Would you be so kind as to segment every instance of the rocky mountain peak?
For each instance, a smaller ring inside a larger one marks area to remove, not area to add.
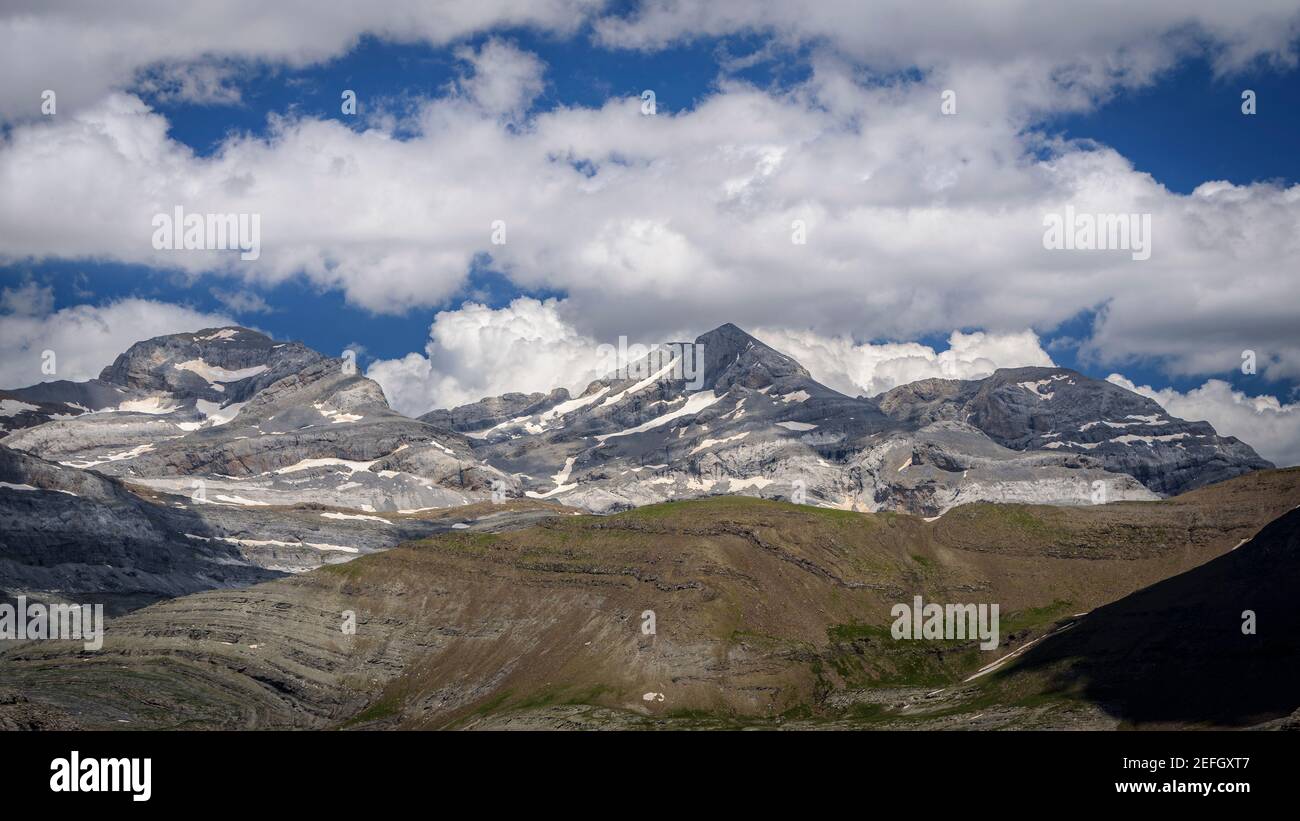
[[[325,359],[322,355],[297,342],[279,343],[260,332],[236,326],[232,326],[157,337],[134,344],[100,373],[100,381],[128,389],[166,392],[182,400],[197,399],[220,404],[242,401],[281,378]]]
[[[727,323],[697,337],[694,344],[702,346],[704,369],[704,386],[711,386],[717,393],[723,393],[735,384],[756,390],[771,385],[780,385],[791,380],[812,380],[811,374],[793,358],[772,348],[733,324]]]

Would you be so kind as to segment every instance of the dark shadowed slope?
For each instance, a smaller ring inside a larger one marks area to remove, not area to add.
[[[1010,679],[1047,675],[1047,690],[1093,700],[1114,715],[1133,724],[1215,725],[1244,726],[1286,716],[1300,708],[1300,547],[1300,511],[1298,507],[1272,522],[1253,539],[1229,553],[1182,574],[1160,582],[1092,612],[1075,626],[1031,649],[1005,676]],[[1243,634],[1243,610],[1255,612],[1256,634]]]

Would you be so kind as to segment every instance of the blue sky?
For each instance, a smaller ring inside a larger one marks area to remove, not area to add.
[[[60,87],[76,91],[65,117],[94,119],[110,93],[133,95],[148,108],[123,115],[141,123],[156,115],[166,120],[165,154],[193,167],[238,175],[239,163],[261,161],[259,181],[332,121],[359,136],[373,130],[412,146],[454,147],[428,116],[430,100],[483,103],[473,83],[506,65],[506,83],[517,82],[522,109],[475,114],[507,144],[525,145],[534,131],[589,157],[571,164],[603,192],[629,173],[646,173],[647,199],[701,149],[663,153],[616,135],[599,144],[614,108],[653,87],[660,117],[690,133],[664,136],[688,145],[707,126],[728,142],[726,105],[768,107],[736,131],[762,134],[736,144],[769,156],[792,181],[777,207],[762,169],[718,213],[757,224],[765,207],[786,216],[802,209],[834,220],[854,197],[910,220],[925,206],[951,210],[945,220],[964,219],[970,207],[995,214],[1023,205],[1026,185],[1052,190],[1111,177],[1099,190],[1135,188],[1134,203],[1164,197],[1172,214],[1201,206],[1193,192],[1206,181],[1228,181],[1266,209],[1300,181],[1300,80],[1293,39],[1278,42],[1276,17],[1225,21],[1206,12],[1200,39],[1125,38],[1100,22],[1099,35],[1061,33],[1062,45],[1024,43],[1024,54],[995,52],[936,59],[924,28],[863,44],[832,19],[800,37],[753,22],[667,23],[631,3],[573,20],[468,24],[446,36],[394,37],[382,29],[353,31],[326,53],[212,55],[211,50],[149,62],[119,82],[87,77]],[[590,244],[494,258],[495,249],[444,239],[464,261],[441,261],[422,286],[417,253],[376,263],[373,276],[336,262],[352,245],[318,250],[324,264],[295,273],[292,262],[235,271],[224,265],[175,267],[77,237],[75,222],[61,235],[89,248],[68,252],[61,242],[25,246],[30,229],[19,224],[0,256],[0,286],[51,288],[54,312],[136,298],[217,314],[330,353],[361,345],[363,365],[417,355],[429,360],[421,389],[437,398],[438,354],[426,351],[435,315],[475,302],[504,313],[519,297],[554,300],[576,333],[604,341],[615,332],[700,332],[727,321],[868,343],[915,342],[942,351],[952,331],[1001,333],[1031,327],[1054,362],[1101,378],[1118,371],[1137,384],[1186,393],[1216,378],[1249,395],[1296,402],[1300,362],[1292,362],[1295,312],[1277,295],[1290,288],[1273,276],[1259,291],[1260,320],[1252,330],[1250,307],[1200,296],[1247,288],[1260,263],[1238,252],[1194,257],[1202,268],[1188,285],[1186,342],[1167,339],[1181,323],[1177,308],[1137,289],[1150,268],[1096,272],[1079,263],[1043,268],[1031,248],[1023,256],[1028,285],[1003,286],[997,242],[971,255],[971,282],[961,281],[962,253],[915,263],[887,252],[888,232],[855,252],[852,238],[873,222],[869,214],[844,221],[816,261],[755,275],[753,287],[710,289],[716,266],[740,265],[726,275],[744,283],[743,247],[681,250],[683,281],[706,293],[686,306],[679,293],[645,297],[617,280],[619,264],[654,278],[654,245],[649,266],[624,247],[602,267],[570,274],[571,261],[592,259]],[[929,203],[914,202],[906,177],[894,190],[888,149],[861,179],[882,190],[854,188],[842,176],[856,154],[821,147],[846,133],[862,142],[862,155],[898,139],[898,156],[914,153],[894,124],[913,115],[914,99],[956,86],[972,137],[934,139],[932,123],[914,132],[925,176],[951,157],[997,181],[999,163],[1023,175],[1002,196],[920,178],[912,187],[933,192]],[[68,125],[24,113],[2,119],[12,169],[18,167],[24,136]],[[859,263],[871,287],[860,289],[861,311],[844,300],[841,280],[821,286],[823,271]],[[178,93],[164,82],[194,66],[215,68],[221,92]],[[1061,83],[1062,70],[1126,60],[1134,65],[1118,79],[1084,72],[1082,83]],[[1274,365],[1253,377],[1234,368],[1238,352],[1254,344]],[[1053,300],[1053,278],[1100,283]],[[1190,25],[1171,11],[1171,18],[1134,24],[1177,33]],[[342,89],[358,92],[360,117],[340,113]],[[373,216],[360,206],[320,217],[343,222]],[[397,293],[376,297],[392,265],[399,265]],[[1242,88],[1257,92],[1258,114],[1240,114]],[[806,280],[807,300],[775,292],[793,280]],[[691,195],[684,184],[676,217],[689,228]],[[1024,167],[1034,156],[1058,162],[1047,175]],[[620,215],[622,229],[639,217],[635,196]],[[772,135],[775,119],[792,134],[779,150]],[[464,381],[467,364],[452,362],[443,371]],[[23,64],[34,88],[50,80]],[[526,179],[505,201],[533,194]],[[1177,284],[1178,260],[1159,273]],[[1224,225],[1225,236],[1249,235],[1250,229]],[[489,380],[464,392],[510,386]],[[545,214],[565,211],[564,200],[542,207]],[[1113,54],[1092,50],[1113,37]],[[1054,51],[1079,48],[1056,65]],[[450,106],[439,117],[468,117]],[[42,190],[18,191],[34,203]],[[1069,99],[1082,86],[1086,102]],[[804,151],[814,166],[798,168]],[[1197,235],[1194,219],[1181,236]],[[1149,305],[1153,325],[1141,327]],[[311,210],[310,193],[297,206]]]

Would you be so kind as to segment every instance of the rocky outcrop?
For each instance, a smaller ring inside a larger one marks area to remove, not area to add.
[[[190,540],[185,533],[209,534],[213,531],[197,515],[144,501],[111,478],[51,463],[0,446],[0,588],[8,598],[23,594],[38,600],[81,602],[92,596],[110,612],[131,609],[154,601],[214,587],[246,585],[281,575],[244,557],[236,544]]]
[[[978,428],[999,444],[1018,451],[1049,450],[1084,455],[1112,472],[1130,475],[1156,493],[1174,494],[1273,465],[1235,438],[1219,436],[1207,421],[1186,421],[1170,416],[1158,403],[1106,381],[1092,379],[1071,370],[1055,368],[998,369],[991,377],[977,381],[929,380],[896,388],[880,397],[880,407],[894,419],[919,426],[940,420],[960,420]]]
[[[25,425],[3,439],[11,476],[0,489],[2,589],[51,596],[98,591],[128,606],[201,589],[246,584],[270,573],[299,572],[427,535],[431,528],[413,521],[428,512],[523,497],[607,512],[670,500],[719,495],[751,495],[859,511],[893,510],[934,518],[973,501],[1093,506],[1119,500],[1147,500],[1268,466],[1249,447],[1201,423],[1174,419],[1148,399],[1071,371],[1039,368],[1005,370],[979,381],[925,380],[873,399],[848,397],[817,383],[799,363],[729,324],[592,382],[582,393],[512,394],[412,420],[390,409],[379,386],[342,361],[238,327],[156,338],[133,346],[91,383],[49,383],[11,392],[0,406]]]
[[[110,614],[136,608],[156,601],[206,589],[235,587],[345,561],[413,539],[451,530],[516,526],[557,511],[545,505],[492,504],[455,508],[443,515],[416,513],[381,516],[315,503],[287,507],[253,504],[219,484],[161,493],[130,487],[115,478],[54,463],[0,445],[0,596],[26,595],[34,601],[103,602]]]
[[[526,417],[541,413],[571,398],[567,389],[558,388],[547,394],[539,393],[526,394],[512,392],[496,397],[487,397],[475,403],[464,405],[450,410],[438,409],[422,415],[419,419],[435,426],[459,432],[477,432],[509,421],[518,417]]]

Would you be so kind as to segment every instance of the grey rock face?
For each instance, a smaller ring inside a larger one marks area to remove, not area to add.
[[[988,378],[976,381],[930,380],[899,387],[880,397],[881,407],[895,419],[915,425],[940,420],[961,420],[981,430],[997,443],[1014,450],[1050,450],[1087,455],[1110,471],[1132,475],[1155,493],[1174,494],[1272,465],[1234,437],[1222,437],[1205,421],[1184,421],[1168,415],[1156,402],[1108,382],[1092,379],[1072,370],[1053,368],[1001,369]]]
[[[61,466],[0,446],[0,587],[8,597],[26,593],[34,598],[81,602],[90,594],[111,613],[203,589],[249,584],[281,575],[244,560],[236,546],[224,543],[198,544],[183,537],[184,532],[208,533],[211,528],[178,512],[145,502],[113,480],[94,473]]]
[[[283,378],[325,360],[323,356],[297,342],[278,343],[262,334],[242,328],[213,328],[191,333],[170,335],[136,343],[100,373],[100,381],[130,389],[167,393],[179,400],[201,399],[222,404],[244,401]]]
[[[524,394],[516,392],[507,393],[497,397],[484,398],[478,402],[458,407],[450,410],[438,409],[418,417],[420,421],[458,432],[476,432],[495,426],[516,417],[536,415],[570,399],[569,392],[563,388],[558,388],[547,394],[540,393]]]
[[[225,501],[222,485],[207,486],[201,496],[186,488],[179,494],[135,492],[116,478],[49,462],[0,445],[0,599],[26,595],[32,600],[103,604],[111,615],[161,600],[207,589],[243,586],[287,574],[300,573],[452,529],[490,529],[531,523],[546,510],[469,510],[461,517],[380,516],[344,511],[317,504],[286,508]]]
[[[658,361],[595,381],[581,395],[467,434],[479,457],[517,478],[527,496],[557,499],[601,511],[701,494],[746,493],[790,497],[802,487],[824,503],[850,505],[854,483],[832,464],[865,446],[870,437],[897,426],[870,401],[848,398],[817,383],[797,362],[729,324],[685,344],[673,343]],[[675,357],[695,367],[674,367]]]
[[[518,484],[476,458],[465,437],[391,411],[378,384],[298,343],[279,343],[245,328],[224,328],[158,338],[133,345],[94,381],[49,383],[11,392],[4,408],[32,418],[5,437],[0,460],[0,592],[40,599],[72,599],[90,594],[114,611],[213,587],[240,586],[281,574],[302,572],[471,522],[435,522],[408,516],[379,516],[374,513],[450,508],[509,494]]]
[[[931,518],[965,502],[990,501],[1077,505],[1171,494],[1270,465],[1243,443],[1217,434],[1209,424],[1172,418],[1155,403],[1116,386],[1055,367],[1001,370],[983,381],[924,380],[872,399],[848,397],[817,383],[798,362],[729,324],[592,383],[576,398],[565,391],[506,395],[412,419],[390,410],[378,385],[335,359],[237,327],[154,339],[134,345],[93,381],[48,383],[2,394],[0,418],[8,427],[0,470],[0,590],[52,597],[96,590],[126,606],[194,590],[232,585],[336,562],[450,526],[420,521],[415,512],[522,495],[602,512],[668,500],[719,494],[748,494],[844,509],[906,511]]]
[[[7,409],[0,409],[0,430],[10,431],[93,412],[106,411],[159,413],[168,408],[213,408],[241,402],[278,380],[325,358],[298,342],[278,343],[262,334],[242,328],[215,328],[149,339],[132,345],[96,378],[85,382],[53,381],[19,389],[0,391],[0,401],[11,400]]]
[[[21,389],[0,390],[0,439],[9,432],[42,424],[53,420],[73,417],[88,412],[116,406],[130,398],[132,394],[119,386],[93,379],[85,382],[74,382],[63,380],[48,382]]]

